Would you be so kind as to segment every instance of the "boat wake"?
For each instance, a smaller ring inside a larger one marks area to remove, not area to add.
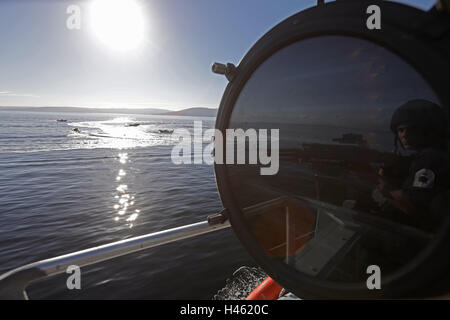
[[[109,120],[97,121],[92,121],[72,122],[67,125],[73,127],[72,131],[67,136],[75,138],[74,142],[85,140],[81,145],[99,148],[126,148],[143,147],[161,145],[171,145],[177,143],[179,139],[171,135],[174,131],[172,124],[165,122],[158,121],[150,122],[140,121],[138,122],[131,118],[125,117],[120,117]]]
[[[231,279],[227,279],[225,287],[220,290],[214,295],[213,300],[243,300],[268,276],[261,268],[242,266],[234,272]]]

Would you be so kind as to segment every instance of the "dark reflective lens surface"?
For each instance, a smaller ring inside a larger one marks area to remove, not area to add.
[[[446,117],[435,94],[421,76],[409,65],[385,49],[362,39],[339,36],[324,36],[301,41],[278,51],[257,69],[243,88],[232,113],[229,129],[243,129],[249,139],[257,132],[260,138],[258,164],[229,164],[227,168],[234,197],[243,213],[247,229],[263,248],[267,257],[277,263],[288,264],[293,270],[321,279],[338,282],[365,282],[368,276],[367,268],[372,265],[379,266],[382,276],[390,275],[413,260],[433,239],[439,226],[448,213],[449,185],[446,128]],[[266,158],[261,157],[262,141],[271,149]],[[248,144],[245,152],[250,153],[256,149]],[[263,175],[260,168],[273,168]],[[277,132],[270,129],[278,129],[279,141],[276,145]],[[267,139],[263,134],[267,128]],[[253,158],[247,154],[245,160]]]

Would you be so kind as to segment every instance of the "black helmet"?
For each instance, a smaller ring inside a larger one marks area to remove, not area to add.
[[[445,136],[447,127],[447,117],[443,109],[439,106],[431,101],[419,99],[409,101],[397,108],[392,117],[390,127],[392,132],[396,134],[397,127],[402,124],[406,124],[421,128],[425,132],[432,133],[441,137]]]

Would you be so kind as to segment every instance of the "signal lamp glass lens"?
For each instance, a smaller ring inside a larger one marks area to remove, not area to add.
[[[448,212],[449,191],[446,126],[446,119],[438,98],[429,85],[415,69],[398,56],[380,46],[362,39],[343,36],[321,36],[297,42],[278,51],[259,66],[242,89],[234,107],[229,124],[230,129],[242,129],[241,133],[247,140],[246,146],[234,151],[236,157],[245,153],[245,164],[227,164],[227,171],[234,199],[240,208],[246,231],[262,248],[266,258],[275,263],[287,264],[292,270],[318,279],[342,283],[366,283],[368,266],[377,264],[383,276],[392,275],[410,262],[431,243]],[[267,157],[279,164],[263,162],[260,153],[256,164],[251,163],[251,152],[267,152]],[[273,174],[262,174],[260,169],[278,165],[278,171]],[[270,144],[275,129],[279,129],[279,143]],[[257,146],[249,146],[253,131],[259,139]],[[267,135],[258,134],[266,130]]]

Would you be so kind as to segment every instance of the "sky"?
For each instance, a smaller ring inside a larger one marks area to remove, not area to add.
[[[256,41],[276,24],[295,13],[316,4],[316,0],[116,0],[135,3],[131,12],[139,11],[137,15],[130,15],[130,29],[115,30],[113,38],[110,29],[104,29],[111,20],[111,12],[97,3],[94,10],[94,2],[105,2],[101,0],[68,1],[62,0],[2,0],[0,4],[0,106],[56,106],[134,108],[160,108],[176,110],[192,107],[204,107],[217,108],[227,83],[225,77],[213,74],[210,69],[213,62],[232,63],[237,64]],[[433,5],[434,0],[399,0],[426,10]],[[73,20],[74,11],[66,12],[71,4],[80,10],[75,15],[80,20]],[[78,23],[68,28],[68,20]]]

